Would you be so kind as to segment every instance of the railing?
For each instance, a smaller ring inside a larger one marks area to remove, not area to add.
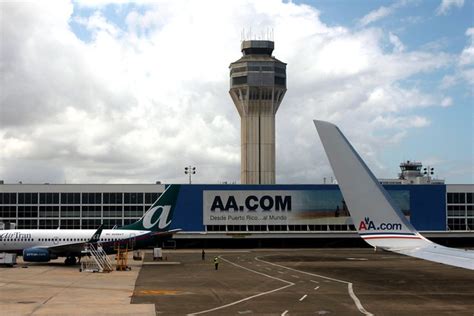
[[[113,271],[112,263],[106,253],[100,245],[87,244],[84,252],[89,255],[91,259],[85,260],[81,262],[81,271],[94,272],[109,272]]]

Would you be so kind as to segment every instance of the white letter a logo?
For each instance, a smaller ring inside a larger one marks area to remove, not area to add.
[[[145,229],[152,229],[158,222],[158,227],[159,229],[163,229],[168,226],[171,222],[171,220],[167,221],[171,209],[171,205],[167,205],[165,206],[157,206],[151,209],[144,215],[142,224]],[[153,223],[151,222],[154,214],[161,209],[161,213],[160,215]]]

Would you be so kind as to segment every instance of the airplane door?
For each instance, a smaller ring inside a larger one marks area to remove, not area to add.
[[[56,235],[54,238],[53,236],[53,244],[56,245],[59,243],[59,239]]]

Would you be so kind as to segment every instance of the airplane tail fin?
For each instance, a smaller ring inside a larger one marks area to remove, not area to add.
[[[359,234],[366,242],[375,247],[386,248],[397,247],[401,248],[408,247],[413,247],[419,244],[424,244],[427,240],[417,232],[372,173],[337,126],[328,122],[315,120],[315,125],[342,193],[346,202],[355,226]]]
[[[169,230],[169,227],[172,221],[174,211],[180,187],[179,185],[169,185],[150,208],[145,213],[138,221],[120,228],[120,229],[131,230],[146,230],[156,232],[164,232]]]

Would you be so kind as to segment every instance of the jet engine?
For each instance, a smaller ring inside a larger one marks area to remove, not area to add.
[[[50,253],[48,249],[42,248],[28,248],[23,250],[23,260],[26,262],[48,262],[52,259],[56,259],[58,257],[55,255]]]

